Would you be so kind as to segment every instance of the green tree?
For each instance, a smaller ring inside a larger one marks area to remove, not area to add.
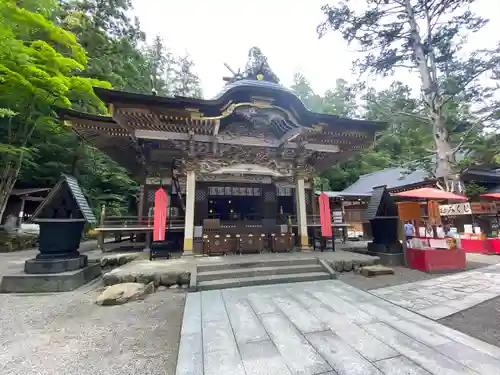
[[[99,112],[105,111],[103,104],[93,93],[92,86],[107,86],[105,82],[79,77],[78,73],[83,70],[86,62],[85,50],[77,43],[74,35],[60,28],[41,15],[17,6],[15,1],[5,0],[0,3],[0,106],[2,115],[0,133],[0,221],[3,215],[8,198],[19,176],[22,166],[31,162],[38,146],[31,141],[34,132],[51,132],[58,128],[59,124],[54,113],[54,108],[70,108],[73,100],[77,100],[79,106]]]
[[[436,156],[435,176],[445,179],[446,188],[451,188],[451,183],[455,177],[456,155],[475,131],[495,125],[490,121],[498,116],[498,104],[492,97],[493,86],[481,86],[476,79],[490,72],[498,74],[500,59],[500,49],[476,51],[463,58],[459,52],[463,48],[469,34],[479,30],[488,22],[473,13],[470,8],[471,0],[449,0],[445,1],[423,0],[374,0],[368,2],[362,12],[358,12],[346,2],[339,2],[336,6],[325,5],[322,9],[327,19],[318,27],[320,37],[330,30],[339,31],[344,39],[350,43],[356,43],[365,54],[365,58],[354,62],[361,73],[370,72],[387,75],[399,68],[407,69],[417,72],[421,81],[422,111],[417,116],[424,119],[432,127],[433,149]],[[468,112],[470,127],[457,126],[454,108],[458,97],[472,105]]]
[[[175,71],[177,62],[171,52],[166,47],[161,37],[157,35],[156,37],[151,45],[147,47],[147,59],[151,73],[152,87],[157,95],[168,96],[173,95],[174,89],[174,83],[176,71]]]
[[[264,80],[279,83],[279,79],[277,75],[273,72],[268,62],[268,60],[259,47],[254,46],[249,50],[248,54],[248,58],[243,75],[246,77],[255,77],[259,73],[263,74]]]
[[[86,50],[88,57],[87,68],[82,73],[82,77],[89,77],[109,81],[114,88],[132,92],[151,93],[152,89],[151,73],[151,66],[148,61],[147,53],[140,48],[145,43],[145,34],[140,28],[137,19],[132,20],[128,15],[132,9],[131,0],[112,0],[108,1],[94,0],[64,0],[59,12],[60,26],[76,35],[78,42]]]
[[[173,94],[181,96],[190,97],[201,98],[202,94],[199,77],[194,71],[194,62],[187,53],[186,55],[179,57],[176,65],[173,69]]]

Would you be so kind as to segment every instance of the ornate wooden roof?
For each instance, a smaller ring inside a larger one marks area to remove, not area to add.
[[[109,105],[111,117],[95,116],[69,111],[61,112],[61,117],[73,123],[73,128],[78,134],[134,173],[145,168],[150,175],[169,168],[174,158],[196,164],[196,169],[208,173],[235,165],[257,164],[275,170],[279,175],[288,176],[299,170],[309,175],[324,169],[371,145],[377,132],[385,127],[385,123],[341,118],[337,116],[320,114],[310,112],[293,92],[275,83],[251,80],[240,80],[227,85],[223,91],[213,99],[205,100],[181,97],[163,97],[95,88],[96,94]]]

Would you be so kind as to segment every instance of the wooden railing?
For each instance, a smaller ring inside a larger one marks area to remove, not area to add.
[[[97,230],[102,229],[108,230],[115,229],[130,229],[134,228],[141,229],[151,229],[153,226],[153,218],[140,218],[136,216],[109,216],[111,217],[106,217],[104,221],[100,224]],[[167,227],[175,227],[184,226],[184,218],[175,219],[171,219],[167,221]]]
[[[114,229],[130,229],[135,228],[144,230],[145,229],[151,229],[153,226],[153,218],[144,218],[140,219],[136,216],[111,216],[106,218],[99,226],[97,230],[103,229],[107,231]],[[282,223],[285,224],[297,225],[297,215],[283,215],[285,216],[275,218],[278,224]],[[167,227],[184,227],[184,217],[167,220]],[[307,225],[319,225],[321,221],[319,215],[307,215]],[[247,220],[226,220],[222,221],[224,225],[241,224]],[[253,225],[257,223],[261,224],[263,220],[248,220],[248,222]]]

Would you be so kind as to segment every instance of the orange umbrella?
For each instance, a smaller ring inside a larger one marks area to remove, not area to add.
[[[460,195],[434,188],[429,188],[420,188],[412,190],[392,194],[392,195],[402,197],[423,199],[442,200],[468,200],[467,196]]]
[[[323,237],[332,237],[332,230],[331,215],[329,198],[326,193],[322,192],[319,198],[320,214],[321,229]]]
[[[159,188],[155,193],[154,217],[153,241],[165,241],[166,220],[166,216],[167,196],[165,191],[163,188]]]
[[[481,194],[480,197],[488,198],[499,199],[500,199],[500,192],[496,193],[491,193]]]

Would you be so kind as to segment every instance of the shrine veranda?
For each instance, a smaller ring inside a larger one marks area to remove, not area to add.
[[[214,220],[231,235],[243,233],[266,237],[271,233],[278,233],[280,225],[287,224],[294,228],[296,245],[301,248],[309,247],[308,229],[319,224],[319,213],[313,187],[313,176],[371,146],[377,134],[385,128],[385,123],[351,119],[311,112],[292,91],[276,83],[267,81],[260,76],[256,79],[243,79],[230,82],[215,98],[208,100],[180,97],[164,97],[95,88],[95,92],[109,107],[109,116],[96,116],[69,110],[60,113],[61,118],[81,137],[129,171],[141,184],[137,217],[103,220],[98,230],[131,233],[145,233],[152,230],[151,216],[155,192],[161,185],[168,193],[168,216],[167,231],[177,232],[181,239],[178,245],[187,253],[196,252],[196,239],[200,239]]]

